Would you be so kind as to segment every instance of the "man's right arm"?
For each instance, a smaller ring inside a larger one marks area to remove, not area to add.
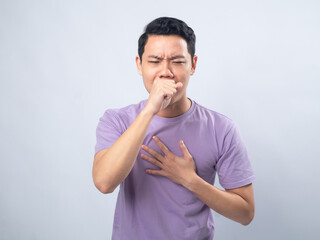
[[[95,186],[103,193],[109,193],[113,192],[116,187],[128,176],[134,164],[136,158],[138,154],[142,143],[149,125],[153,117],[153,114],[143,109],[136,119],[130,126],[110,148],[98,152],[95,156],[93,168],[93,178]]]
[[[111,193],[129,174],[135,162],[150,123],[154,116],[168,105],[173,95],[176,94],[178,88],[182,87],[181,83],[177,84],[172,80],[160,80],[154,82],[147,104],[134,121],[129,127],[110,148],[99,151],[95,156],[92,170],[94,185],[103,193]]]

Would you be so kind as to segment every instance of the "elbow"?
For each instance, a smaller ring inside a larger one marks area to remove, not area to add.
[[[115,189],[105,186],[96,185],[96,187],[101,193],[105,194],[109,194],[113,192],[114,190]]]
[[[114,187],[110,184],[108,184],[104,182],[99,181],[95,179],[94,180],[94,184],[99,191],[104,194],[108,194],[112,193],[115,189],[115,187]]]
[[[110,178],[105,176],[106,175],[102,176],[95,171],[93,170],[92,176],[93,182],[95,186],[101,193],[106,194],[112,193],[115,190],[116,186],[114,186],[110,180]]]
[[[244,220],[240,223],[244,226],[247,226],[248,225],[252,222],[253,218],[249,218]]]
[[[240,222],[242,225],[246,226],[250,224],[254,218],[255,213],[253,208],[252,210],[251,210],[247,213],[245,218]]]

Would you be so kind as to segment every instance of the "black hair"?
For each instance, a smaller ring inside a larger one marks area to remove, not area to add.
[[[191,56],[192,61],[195,53],[195,47],[196,37],[193,30],[184,22],[178,19],[169,17],[161,17],[154,20],[147,25],[144,32],[140,37],[138,41],[138,54],[141,61],[145,46],[150,35],[176,35],[182,37],[187,43],[188,52],[189,52]]]

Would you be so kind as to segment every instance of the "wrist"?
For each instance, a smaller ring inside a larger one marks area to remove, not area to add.
[[[149,115],[147,116],[151,115],[153,118],[159,111],[160,107],[155,106],[150,100],[149,98],[144,108],[143,109],[144,114]]]
[[[200,181],[202,180],[196,173],[195,171],[194,173],[192,173],[189,177],[185,179],[184,183],[182,185],[186,188],[192,192],[194,192],[199,182]]]
[[[144,107],[140,113],[140,115],[144,116],[143,117],[148,119],[149,118],[153,119],[152,118],[157,114],[155,113],[146,106],[147,107]]]

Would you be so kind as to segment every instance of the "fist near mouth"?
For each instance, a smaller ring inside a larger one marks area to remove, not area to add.
[[[175,81],[171,79],[156,79],[153,83],[148,100],[147,105],[146,107],[150,109],[154,115],[155,114],[156,114],[167,107],[170,103],[173,97],[183,85],[180,81],[176,83]]]

